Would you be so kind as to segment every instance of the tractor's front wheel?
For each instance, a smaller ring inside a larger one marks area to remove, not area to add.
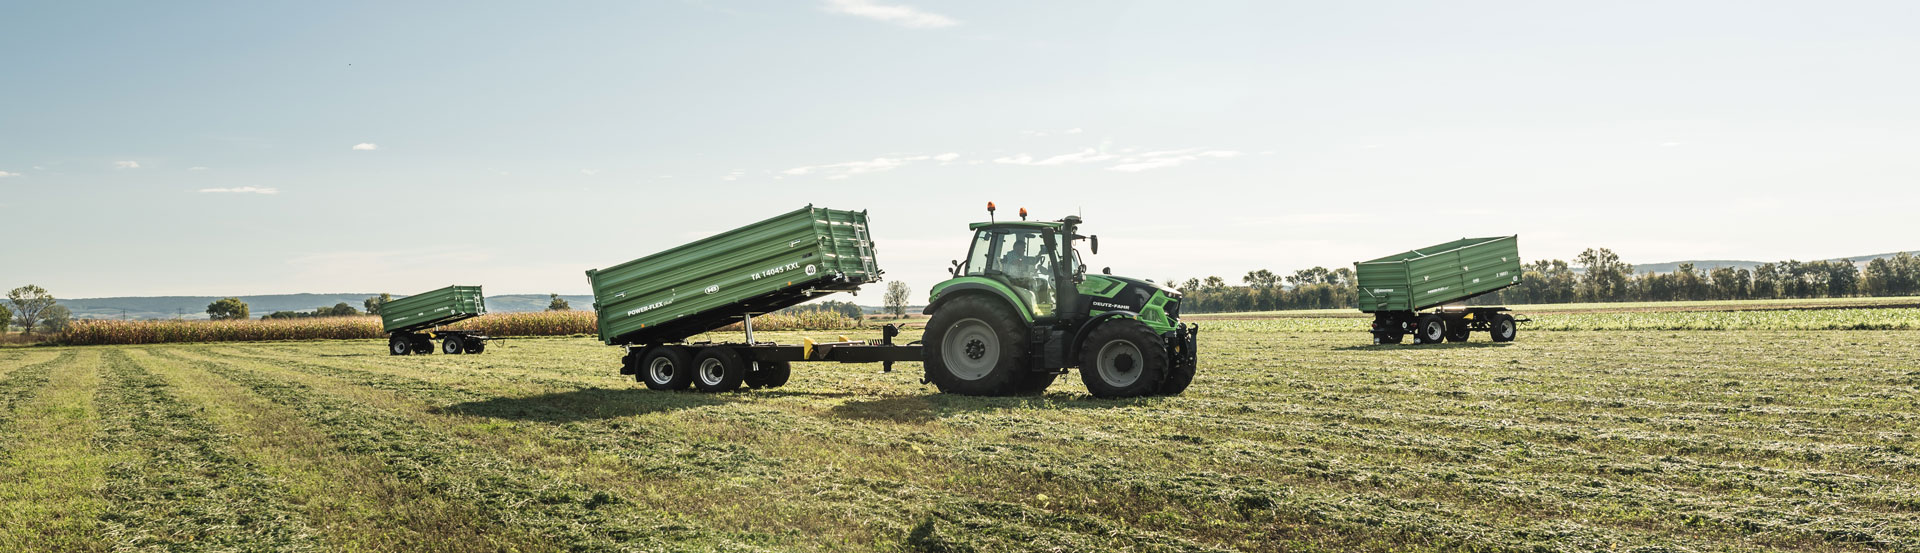
[[[1162,385],[1170,365],[1165,346],[1160,337],[1148,327],[1135,321],[1124,319],[1116,319],[1102,324],[1093,331],[1082,349],[1080,371],[1083,382],[1094,396],[1104,398],[1120,398],[1137,397],[1155,393]]]
[[[991,299],[979,296],[966,296],[953,299],[934,314],[928,324],[923,347],[926,379],[944,393],[981,396],[1022,393],[1022,384],[1032,385],[1025,375],[1027,368],[1022,359],[1027,347],[1026,324],[1004,306]]]

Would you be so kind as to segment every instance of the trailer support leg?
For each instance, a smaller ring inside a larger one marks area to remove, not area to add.
[[[883,326],[883,335],[882,346],[890,346],[894,345],[894,337],[900,333],[899,325],[889,324]],[[883,373],[888,373],[892,372],[895,361],[891,360],[883,361]]]

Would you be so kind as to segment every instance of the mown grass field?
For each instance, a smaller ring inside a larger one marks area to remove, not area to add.
[[[911,363],[888,375],[872,365],[801,364],[786,388],[715,395],[651,392],[615,372],[620,351],[585,338],[502,341],[482,355],[388,357],[380,340],[0,349],[0,551],[1912,551],[1920,544],[1920,330],[1528,330],[1515,343],[1367,347],[1363,330],[1303,331],[1222,324],[1203,335],[1200,376],[1185,396],[1118,401],[1090,400],[1072,374],[1036,399],[936,396]]]

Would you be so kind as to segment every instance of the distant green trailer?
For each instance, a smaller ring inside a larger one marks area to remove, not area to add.
[[[1505,307],[1444,307],[1519,284],[1522,272],[1516,236],[1467,238],[1356,263],[1359,310],[1376,315],[1371,330],[1376,343],[1399,343],[1407,333],[1414,335],[1414,344],[1466,341],[1474,331],[1488,331],[1495,342],[1509,342],[1517,336],[1517,323],[1526,321],[1512,316]],[[1442,308],[1424,314],[1420,311],[1438,307]]]
[[[383,330],[390,335],[390,355],[429,354],[434,350],[431,340],[438,339],[442,341],[442,350],[448,354],[476,354],[484,351],[486,342],[492,339],[476,331],[439,329],[439,327],[482,315],[486,312],[484,297],[480,286],[461,286],[455,285],[415,295],[392,300],[381,307]]]

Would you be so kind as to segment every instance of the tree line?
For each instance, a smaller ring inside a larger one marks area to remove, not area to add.
[[[1846,260],[1765,262],[1751,269],[1728,267],[1705,269],[1688,263],[1666,273],[1639,273],[1608,248],[1590,248],[1570,262],[1561,259],[1539,260],[1524,265],[1520,284],[1474,299],[1472,303],[1485,305],[1596,302],[1828,298],[1863,296],[1903,296],[1920,294],[1920,258],[1908,253],[1869,261],[1864,269]],[[1246,273],[1236,284],[1217,276],[1168,281],[1186,297],[1181,310],[1188,313],[1350,308],[1357,306],[1358,290],[1352,269],[1315,267],[1283,276],[1264,269]]]

